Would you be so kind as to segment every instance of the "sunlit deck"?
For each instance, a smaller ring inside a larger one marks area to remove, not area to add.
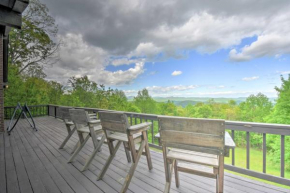
[[[32,130],[26,120],[21,120],[9,137],[6,133],[0,133],[0,193],[5,192],[50,192],[54,193],[61,192],[107,192],[112,193],[120,190],[126,175],[130,167],[125,156],[124,150],[119,151],[114,159],[102,181],[97,181],[97,176],[104,164],[109,154],[106,144],[102,147],[102,151],[98,153],[87,171],[81,173],[82,166],[92,150],[92,144],[90,140],[71,165],[66,163],[70,156],[70,152],[77,141],[77,134],[73,136],[63,150],[59,150],[58,147],[67,135],[63,121],[48,116],[35,118],[36,124],[38,131],[36,132]],[[151,154],[154,167],[152,171],[148,171],[146,160],[144,156],[142,156],[130,185],[128,191],[137,193],[148,192],[152,193],[157,192],[163,192],[165,184],[164,170],[162,154],[151,150]],[[231,193],[248,192],[290,192],[290,190],[285,189],[231,174],[226,172],[225,175],[225,192]],[[174,178],[171,187],[171,192],[215,192],[215,181],[211,179],[183,173],[180,173],[181,185],[179,189],[175,187]]]

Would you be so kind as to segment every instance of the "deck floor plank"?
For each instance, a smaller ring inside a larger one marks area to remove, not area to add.
[[[68,164],[67,161],[70,156],[70,152],[78,140],[76,132],[71,138],[63,150],[57,149],[67,135],[65,127],[62,121],[49,116],[34,118],[39,131],[33,131],[25,120],[21,120],[9,137],[6,133],[0,133],[0,193],[9,192],[61,192],[65,193],[80,192],[110,192],[114,193],[120,191],[122,185],[131,165],[127,161],[123,147],[121,146],[102,181],[96,181],[97,176],[104,165],[109,155],[109,151],[107,145],[102,145],[102,151],[98,153],[87,171],[81,173],[81,168],[93,150],[93,145],[90,140],[72,163]],[[127,192],[131,193],[135,192],[140,193],[148,192],[153,193],[163,192],[165,184],[165,179],[162,153],[151,151],[153,170],[149,171],[148,168],[146,158],[142,155]],[[253,193],[290,192],[289,190],[272,185],[239,176],[225,172],[225,192],[231,192],[240,193],[244,192]],[[181,184],[180,188],[175,188],[175,178],[172,179],[171,190],[172,193],[185,192],[197,192],[206,193],[215,191],[215,180],[188,174],[180,173]]]

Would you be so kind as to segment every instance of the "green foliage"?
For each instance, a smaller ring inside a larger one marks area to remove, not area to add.
[[[54,18],[49,15],[49,11],[47,7],[38,0],[31,0],[28,7],[23,16],[22,29],[18,30],[13,28],[10,33],[9,48],[9,59],[11,64],[19,67],[19,73],[25,72],[26,75],[31,76],[35,76],[39,78],[44,78],[45,76],[42,69],[44,65],[51,65],[56,61],[57,57],[57,51],[59,47],[59,43],[53,42],[58,30]]]
[[[265,122],[265,118],[270,115],[271,111],[272,111],[273,105],[265,95],[261,93],[259,93],[255,96],[256,95],[251,95],[247,98],[245,102],[240,103],[240,107],[239,118],[241,121],[260,122]]]
[[[148,90],[146,89],[142,89],[144,90],[138,91],[138,93],[136,97],[135,96],[133,102],[135,106],[136,106],[140,109],[142,113],[155,113],[157,109],[157,105],[155,101],[153,99],[149,94]]]

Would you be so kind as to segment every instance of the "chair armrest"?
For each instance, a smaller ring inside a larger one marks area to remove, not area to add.
[[[90,120],[88,123],[90,127],[97,126],[95,125],[100,125],[101,124],[100,120]]]
[[[130,134],[133,134],[144,131],[149,129],[152,124],[151,122],[143,122],[145,123],[141,123],[136,125],[130,126],[129,130],[128,128]]]

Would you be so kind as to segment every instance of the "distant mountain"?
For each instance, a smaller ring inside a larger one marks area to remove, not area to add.
[[[233,100],[236,101],[237,104],[241,104],[239,103],[246,101],[247,97],[228,98],[222,97],[217,98],[205,97],[153,97],[154,100],[158,102],[166,102],[169,100],[173,102],[176,105],[180,106],[185,107],[189,104],[195,105],[196,103],[201,102],[206,103],[210,100],[212,99],[217,103],[228,103],[229,100]],[[276,103],[276,99],[278,98],[273,97],[268,99],[274,104]],[[126,98],[128,98],[128,101],[132,101],[134,99],[133,95]]]

